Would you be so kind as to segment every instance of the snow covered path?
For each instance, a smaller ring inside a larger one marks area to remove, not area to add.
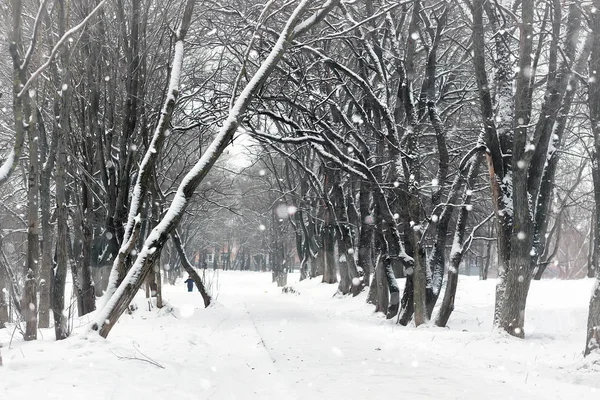
[[[537,330],[525,341],[490,333],[491,296],[494,282],[464,281],[450,329],[427,327],[419,329],[401,327],[371,313],[372,307],[364,304],[364,298],[331,298],[336,287],[320,284],[315,280],[293,285],[301,294],[284,294],[270,283],[270,273],[221,272],[217,302],[214,307],[203,309],[200,294],[184,292],[183,286],[164,286],[169,306],[158,312],[144,310],[145,300],[138,296],[139,310],[122,318],[107,340],[79,335],[59,343],[51,341],[52,331],[44,331],[45,340],[33,343],[13,342],[9,350],[10,331],[0,331],[5,366],[0,368],[0,398],[23,399],[38,395],[48,398],[131,399],[135,398],[208,399],[373,399],[391,395],[419,399],[546,399],[597,398],[600,372],[596,366],[586,370],[579,354],[581,327],[585,326],[586,282],[542,282],[532,292],[529,325],[537,324]],[[571,299],[561,309],[551,301],[555,288],[557,284]],[[145,356],[160,364],[164,369],[142,360]]]

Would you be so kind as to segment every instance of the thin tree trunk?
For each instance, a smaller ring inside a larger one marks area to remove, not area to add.
[[[30,96],[34,110],[27,130],[29,141],[29,166],[27,199],[28,205],[27,259],[25,266],[25,270],[28,282],[25,286],[23,303],[28,304],[26,312],[26,335],[25,340],[33,340],[37,338],[38,320],[37,315],[38,311],[37,290],[37,279],[39,272],[39,261],[40,257],[39,238],[39,183],[40,179],[39,154],[38,150],[39,140],[39,133],[36,124],[37,110],[35,110],[35,96]]]
[[[184,269],[189,275],[193,280],[197,288],[202,295],[205,307],[209,306],[211,302],[211,297],[208,293],[200,277],[192,266],[188,259],[182,246],[180,237],[177,231],[174,231],[171,235],[172,242],[174,245],[179,255],[182,265]]]
[[[53,277],[53,267],[52,252],[54,247],[53,234],[53,228],[50,222],[51,216],[51,200],[50,183],[51,175],[56,160],[57,138],[58,130],[52,129],[52,140],[50,149],[48,146],[44,125],[40,113],[38,117],[41,135],[40,139],[42,159],[44,167],[41,173],[39,197],[40,195],[42,240],[39,297],[39,305],[38,324],[40,328],[50,328],[51,288]]]
[[[4,268],[0,265],[0,329],[4,328],[9,319],[9,311],[8,313],[9,308],[8,306],[10,301],[9,299],[7,290],[2,290],[5,288],[10,288],[10,285],[8,283],[8,278]]]
[[[466,206],[460,209],[456,224],[452,249],[450,256],[450,265],[447,283],[441,306],[435,322],[437,326],[445,327],[451,314],[454,309],[454,303],[457,289],[459,268],[466,248],[464,240],[468,217],[469,212]],[[479,172],[479,165],[482,157],[479,153],[470,161],[465,193],[463,196],[463,205],[471,204],[472,193],[471,188],[473,188],[474,184]]]
[[[85,183],[82,189],[82,200],[84,204],[82,227],[83,235],[81,269],[82,308],[82,316],[96,310],[95,299],[96,301],[94,283],[92,277],[92,260],[93,230],[92,226],[93,218],[93,200],[90,192]]]
[[[66,169],[66,159],[64,139],[61,134],[59,146],[58,162],[56,168],[56,190],[57,212],[57,230],[56,267],[52,289],[52,305],[55,327],[55,334],[56,340],[61,340],[68,337],[67,322],[63,314],[64,306],[64,298],[68,259],[68,246],[67,241],[70,240],[68,235],[65,179]]]

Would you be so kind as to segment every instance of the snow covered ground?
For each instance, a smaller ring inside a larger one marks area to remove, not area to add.
[[[494,281],[481,282],[473,278],[462,277],[459,283],[458,296],[449,329],[426,326],[421,328],[403,327],[372,313],[373,307],[364,303],[366,293],[356,298],[332,296],[336,286],[320,284],[317,279],[296,284],[298,276],[292,275],[289,280],[300,294],[283,294],[270,280],[270,273],[238,272],[220,272],[218,298],[214,306],[204,310],[199,292],[187,293],[183,285],[164,287],[165,309],[149,311],[142,293],[137,298],[138,311],[122,317],[107,340],[81,333],[62,342],[54,342],[52,330],[42,330],[44,340],[26,343],[15,337],[10,345],[12,330],[0,330],[4,366],[0,368],[0,398],[9,399],[110,399],[374,399],[384,395],[413,399],[597,399],[600,395],[600,365],[582,359],[581,352],[584,339],[591,280],[533,282],[527,309],[527,339],[521,340],[491,332]],[[82,333],[90,316],[74,321]]]

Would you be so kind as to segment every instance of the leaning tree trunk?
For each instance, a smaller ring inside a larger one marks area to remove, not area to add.
[[[285,52],[287,46],[297,34],[303,33],[315,24],[320,22],[333,6],[338,5],[335,0],[320,9],[309,19],[297,26],[299,20],[308,4],[308,0],[303,0],[296,8],[288,20],[279,38],[269,54],[237,99],[215,138],[204,154],[182,180],[168,210],[158,225],[147,238],[133,265],[122,282],[101,311],[97,313],[95,322],[91,323],[91,329],[99,332],[101,336],[106,337],[134,297],[152,269],[155,257],[157,257],[169,236],[176,228],[184,214],[187,206],[197,187],[201,183],[217,160],[227,147],[237,130],[244,114],[257,89],[263,85]],[[194,0],[188,0],[186,7],[186,13],[191,18]]]
[[[193,280],[203,299],[205,307],[209,306],[211,302],[211,297],[208,293],[200,277],[192,266],[188,259],[183,247],[181,241],[180,237],[176,229],[171,235],[172,242],[174,245],[180,258],[181,263],[184,269],[189,275]]]
[[[444,327],[447,323],[451,314],[454,309],[454,304],[458,280],[458,275],[459,269],[466,247],[464,240],[468,216],[468,207],[461,207],[457,220],[452,248],[450,256],[450,265],[445,292],[439,312],[435,322],[437,326]],[[472,194],[472,190],[479,171],[479,167],[481,155],[477,155],[471,160],[468,173],[465,193],[463,196],[463,204],[467,205],[471,203]]]

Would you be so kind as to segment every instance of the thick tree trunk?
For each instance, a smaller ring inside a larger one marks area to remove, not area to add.
[[[363,286],[358,277],[358,272],[354,256],[353,239],[353,232],[351,228],[346,201],[346,197],[344,194],[342,177],[338,170],[335,173],[335,181],[333,191],[333,203],[335,210],[337,224],[339,268],[340,272],[340,281],[338,287],[338,291],[344,295],[351,292],[354,296],[358,295],[364,286]]]
[[[377,259],[376,263],[375,272],[375,276],[372,285],[373,289],[371,290],[372,294],[369,294],[369,298],[374,298],[376,307],[374,312],[379,312],[386,313],[389,305],[389,291],[386,277],[386,273],[384,264],[383,260],[383,256],[380,255]]]
[[[334,236],[334,225],[329,224],[324,227],[323,236],[323,247],[322,251],[324,256],[324,267],[322,283],[332,284],[337,282],[336,262],[334,254],[335,239]],[[327,216],[330,211],[326,211]]]

